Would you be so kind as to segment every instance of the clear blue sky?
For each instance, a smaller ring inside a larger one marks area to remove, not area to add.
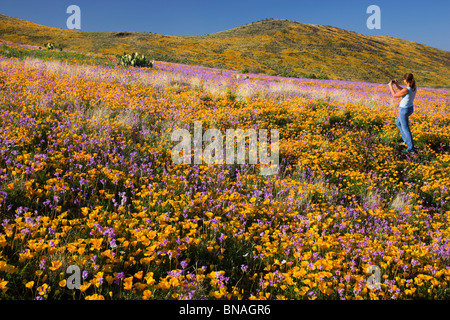
[[[210,0],[120,0],[0,0],[0,13],[53,27],[67,28],[66,21],[69,16],[66,12],[67,6],[74,4],[81,8],[81,31],[133,31],[150,32],[171,35],[199,35],[217,32],[267,18],[279,18],[314,24],[328,25],[364,34],[386,35],[409,40],[450,51],[450,0],[345,0],[228,0],[224,1]],[[367,7],[373,4],[381,8],[381,30],[369,30],[365,24],[370,14],[366,13]]]

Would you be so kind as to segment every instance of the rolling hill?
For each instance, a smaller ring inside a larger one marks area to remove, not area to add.
[[[137,51],[157,60],[207,66],[256,73],[264,73],[291,76],[308,77],[313,76],[347,80],[375,82],[388,82],[391,77],[401,77],[404,72],[413,72],[420,86],[448,87],[450,81],[450,52],[434,48],[407,40],[384,36],[369,36],[329,26],[314,25],[279,19],[268,19],[252,23],[217,33],[199,36],[173,36],[141,32],[90,32],[70,30],[49,27],[0,14],[0,39],[26,44],[42,46],[47,42],[52,42],[66,51],[113,55]]]

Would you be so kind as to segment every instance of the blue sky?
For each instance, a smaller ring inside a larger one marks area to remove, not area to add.
[[[450,51],[450,0],[427,0],[423,1],[413,0],[349,0],[345,1],[327,0],[236,0],[219,1],[215,0],[150,0],[146,1],[132,0],[110,1],[100,0],[0,0],[0,13],[53,27],[67,28],[66,21],[69,16],[66,12],[67,6],[74,4],[81,8],[81,31],[133,31],[150,32],[171,35],[199,35],[213,33],[267,18],[279,18],[314,24],[328,25],[368,35],[387,35],[417,42],[445,50]],[[381,8],[381,29],[367,29],[366,22],[370,15],[366,13],[367,7],[373,4]]]

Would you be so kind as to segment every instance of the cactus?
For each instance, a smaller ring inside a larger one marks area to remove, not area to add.
[[[153,65],[145,56],[135,52],[136,53],[127,54],[125,52],[122,56],[118,55],[117,54],[118,61],[118,65],[126,66],[141,67],[150,67],[150,69]]]
[[[55,47],[54,43],[47,43],[43,46],[49,50],[53,50]]]

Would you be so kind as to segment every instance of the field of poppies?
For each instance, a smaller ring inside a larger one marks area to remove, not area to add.
[[[402,153],[401,139],[395,124],[398,100],[391,98],[386,84],[288,78],[238,73],[224,70],[156,62],[153,68],[127,68],[52,59],[0,57],[0,299],[450,299],[450,90],[419,87],[411,123],[418,154],[412,156]],[[171,158],[171,132],[178,128],[193,130],[193,121],[202,121],[203,129],[278,129],[280,134],[280,163],[277,175],[261,176],[259,165],[248,164],[210,165],[203,164],[175,165]],[[79,266],[80,272],[80,289],[68,289],[69,266]]]

